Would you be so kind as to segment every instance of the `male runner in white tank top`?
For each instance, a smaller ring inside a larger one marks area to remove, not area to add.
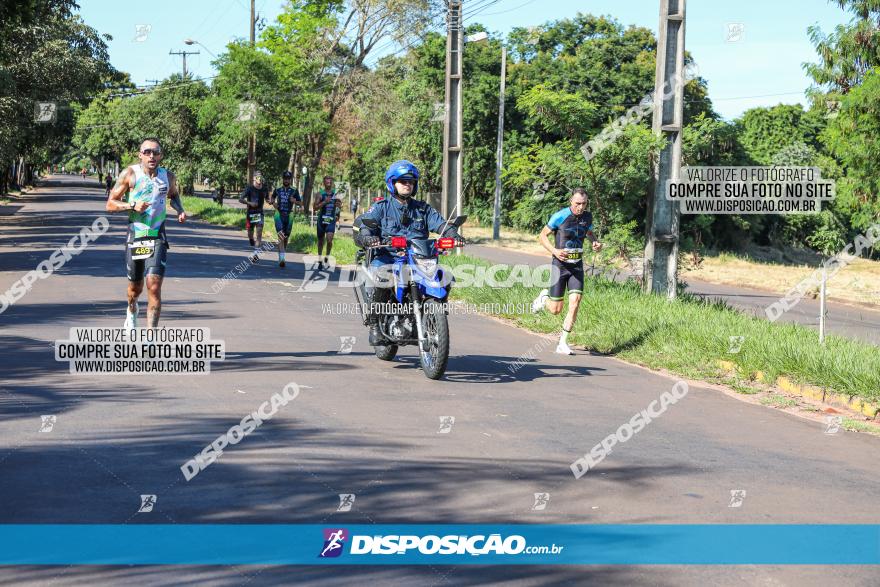
[[[178,221],[182,224],[187,218],[181,202],[175,175],[159,165],[163,155],[159,141],[153,138],[143,140],[139,150],[140,163],[126,168],[120,175],[107,200],[106,207],[107,212],[129,212],[129,224],[126,245],[126,270],[129,282],[128,289],[128,306],[124,326],[128,328],[137,327],[138,306],[136,301],[143,290],[145,277],[148,293],[147,327],[154,328],[158,326],[161,309],[161,288],[164,275],[168,245],[165,230],[166,206],[169,202],[178,215]]]

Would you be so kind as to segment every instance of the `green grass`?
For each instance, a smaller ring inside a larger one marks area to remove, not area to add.
[[[798,402],[791,398],[778,394],[773,394],[760,400],[760,404],[783,409],[796,406]]]
[[[580,345],[655,369],[665,369],[693,379],[716,379],[722,375],[716,361],[722,359],[733,362],[744,373],[762,371],[772,379],[784,374],[796,380],[874,401],[880,400],[880,348],[855,340],[834,336],[827,337],[825,347],[819,345],[817,331],[800,325],[774,323],[745,315],[718,302],[709,303],[686,294],[671,302],[660,296],[644,296],[638,284],[589,279],[586,284],[578,321],[569,340]],[[502,289],[484,286],[454,289],[453,297],[473,303],[500,303],[529,304],[541,288],[516,286]],[[559,331],[563,316],[542,312],[538,314],[500,314],[518,325],[537,332],[548,333]],[[465,255],[444,258],[444,263],[451,265],[470,263],[487,266],[487,262]],[[735,354],[728,353],[730,336],[745,336],[741,351]],[[503,280],[506,273],[499,272],[498,277]]]
[[[843,418],[841,424],[844,429],[850,431],[866,432],[874,434],[880,435],[880,429],[876,426],[863,421],[851,419],[852,418]]]

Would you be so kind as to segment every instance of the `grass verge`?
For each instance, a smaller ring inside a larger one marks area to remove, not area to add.
[[[708,302],[686,295],[672,302],[658,296],[644,296],[636,283],[618,283],[602,279],[589,279],[585,285],[579,318],[569,340],[574,343],[654,369],[665,369],[688,378],[717,380],[724,377],[716,362],[721,359],[733,362],[744,373],[763,372],[772,380],[783,374],[799,382],[815,385],[876,402],[880,397],[880,348],[858,341],[835,336],[827,336],[825,346],[819,345],[817,331],[800,325],[773,323],[746,315],[718,302]],[[528,288],[517,285],[511,288],[473,287],[453,289],[453,297],[472,303],[506,303],[511,311],[526,307],[538,293],[540,287]],[[563,316],[538,313],[503,313],[498,315],[530,330],[543,333],[558,332]],[[489,267],[489,263],[466,255],[450,256],[442,261],[451,266],[467,263]],[[729,353],[731,336],[744,336],[742,346],[738,353]],[[500,282],[507,276],[502,270],[497,277]]]

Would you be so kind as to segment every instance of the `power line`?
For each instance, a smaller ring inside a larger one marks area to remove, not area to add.
[[[375,67],[382,58],[393,57],[411,48],[419,41],[425,42],[428,33],[433,32],[440,32],[438,27],[445,27],[445,20],[436,23],[437,16],[444,16],[446,12],[444,8],[429,16],[431,22],[426,28],[422,35],[418,35],[411,41],[405,44],[399,49],[391,53],[377,56],[375,60],[370,63],[364,64],[368,67]],[[463,15],[462,23],[475,16],[492,5],[496,4],[501,0],[479,0],[471,12],[465,13]],[[385,48],[396,43],[392,40],[374,50],[378,53]]]
[[[527,0],[526,2],[516,7],[501,11],[490,13],[486,13],[482,16],[491,16],[508,13],[512,11],[517,10],[535,2],[537,0]]]
[[[464,17],[463,22],[478,15],[479,14],[490,7],[498,3],[501,0],[484,0],[483,4],[478,4],[474,6],[468,14]]]
[[[431,32],[436,32],[435,28],[441,26],[445,26],[444,20],[437,24],[436,20],[438,16],[445,15],[445,8],[442,10],[429,15],[430,23],[426,26],[422,35],[416,35],[414,39],[404,45],[399,49],[391,53],[383,55],[379,53],[386,48],[394,45],[396,41],[392,40],[373,50],[377,56],[373,62],[364,64],[368,67],[375,67],[381,59],[395,56],[409,49],[418,42],[425,42],[427,35]]]

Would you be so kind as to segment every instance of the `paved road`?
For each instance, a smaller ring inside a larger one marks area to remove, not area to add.
[[[72,376],[54,359],[52,341],[66,337],[70,326],[119,326],[124,316],[123,217],[115,216],[110,231],[0,316],[0,500],[0,522],[7,523],[641,523],[880,523],[879,439],[854,433],[824,434],[823,424],[743,402],[695,384],[685,398],[578,481],[567,466],[674,384],[675,380],[600,355],[557,356],[539,337],[482,316],[451,316],[452,354],[444,381],[427,381],[415,366],[412,349],[390,364],[375,359],[355,316],[322,312],[322,304],[352,303],[351,291],[337,286],[311,295],[296,292],[305,272],[299,255],[290,255],[285,271],[270,263],[258,264],[215,294],[211,285],[246,256],[249,248],[241,232],[197,223],[168,226],[171,243],[163,319],[165,325],[210,327],[213,337],[225,340],[228,358],[207,376]],[[144,583],[161,584],[207,581],[216,584],[324,583],[334,585],[375,580],[385,584],[469,584],[565,585],[590,582],[618,585],[827,585],[877,585],[876,567],[575,567],[295,568],[249,567],[39,567],[0,569],[2,584]],[[102,213],[103,192],[63,177],[0,214],[0,292]],[[184,481],[179,465],[291,381],[305,387],[299,397],[190,482]],[[336,513],[339,492],[358,495],[352,512]],[[158,495],[154,512],[137,514],[141,493]],[[507,367],[530,349],[538,349],[537,358],[514,372]],[[550,507],[532,512],[534,492],[550,492]],[[38,433],[41,414],[58,416],[52,432]],[[742,508],[729,508],[730,491],[747,490]],[[351,354],[338,353],[341,336],[358,337]],[[443,416],[456,417],[450,434],[437,434]]]

